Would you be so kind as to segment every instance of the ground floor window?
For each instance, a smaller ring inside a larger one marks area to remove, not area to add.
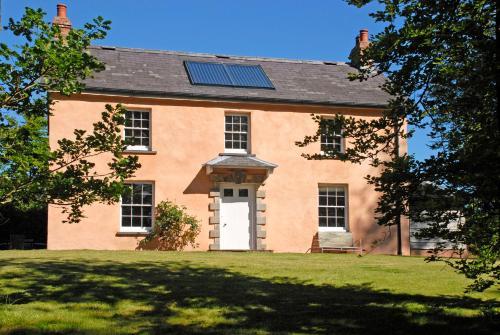
[[[153,183],[129,183],[126,185],[130,186],[130,190],[124,193],[121,200],[121,231],[147,231],[152,227],[153,205]]]
[[[319,198],[318,213],[320,230],[344,231],[347,230],[346,217],[346,188],[342,186],[327,186],[323,187],[319,187]]]

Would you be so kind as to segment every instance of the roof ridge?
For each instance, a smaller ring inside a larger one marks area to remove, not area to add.
[[[282,58],[250,56],[230,55],[220,54],[200,53],[180,51],[136,48],[96,45],[91,45],[90,48],[92,49],[111,50],[115,50],[128,52],[147,53],[151,53],[175,55],[183,56],[222,59],[247,60],[260,61],[304,64],[329,65],[350,66],[349,63],[329,60],[303,60]]]

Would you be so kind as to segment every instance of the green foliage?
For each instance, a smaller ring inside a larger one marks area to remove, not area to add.
[[[177,205],[169,201],[162,201],[157,206],[155,210],[155,218],[152,231],[141,242],[141,247],[146,248],[150,245],[154,245],[157,250],[182,250],[189,245],[195,249],[198,245],[195,241],[201,230],[200,222],[197,218],[186,213],[186,207]]]
[[[59,139],[57,148],[50,150],[47,135],[47,121],[53,102],[49,100],[48,92],[70,95],[81,92],[84,87],[83,80],[94,72],[104,69],[104,65],[91,55],[87,50],[93,40],[104,38],[111,22],[99,17],[85,25],[83,29],[72,29],[67,36],[62,36],[59,27],[44,21],[45,13],[40,9],[26,8],[24,16],[18,21],[10,19],[3,33],[12,32],[20,42],[12,47],[0,42],[0,205],[11,205],[21,210],[42,207],[49,203],[61,206],[68,215],[67,222],[78,222],[83,215],[81,208],[96,201],[110,203],[118,200],[124,188],[123,181],[130,176],[140,167],[137,157],[121,155],[125,145],[120,135],[120,128],[124,123],[124,108],[118,105],[114,107],[107,105],[101,119],[94,124],[91,132],[77,129],[73,131],[74,139]],[[106,171],[96,171],[92,158],[104,154],[112,154]]]
[[[429,223],[429,227],[423,230],[420,237],[448,239],[459,258],[451,259],[436,256],[446,247],[441,244],[429,260],[443,260],[476,282],[469,288],[482,290],[500,281],[500,149],[500,118],[497,106],[496,3],[490,0],[440,1],[420,1],[416,0],[390,1],[379,0],[379,10],[371,14],[376,21],[385,24],[384,30],[372,37],[371,44],[361,55],[359,71],[350,75],[352,80],[363,80],[383,74],[388,78],[382,88],[392,96],[388,108],[379,119],[366,121],[338,116],[336,122],[342,122],[349,148],[344,155],[331,155],[331,158],[360,162],[367,160],[373,165],[381,167],[381,175],[367,178],[383,194],[377,210],[381,224],[392,225],[400,214],[408,215],[412,220]],[[404,130],[407,125],[417,128],[429,127],[435,155],[422,161],[400,155],[396,139],[408,138],[412,134]],[[358,7],[373,2],[368,0],[349,0]],[[318,139],[306,137],[300,145],[306,145]],[[392,162],[386,162],[387,154],[392,158]],[[313,155],[307,158],[316,159]]]

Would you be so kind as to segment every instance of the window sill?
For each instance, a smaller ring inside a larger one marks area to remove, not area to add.
[[[140,232],[117,232],[115,236],[119,237],[132,236],[145,236],[149,234],[149,232],[146,232],[142,231]]]
[[[345,228],[341,228],[325,227],[318,227],[318,232],[333,232],[342,233],[346,233],[348,232]]]
[[[122,152],[125,154],[142,155],[156,155],[157,153],[157,151],[149,150],[126,150]]]

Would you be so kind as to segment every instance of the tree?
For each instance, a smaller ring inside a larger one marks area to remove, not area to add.
[[[57,92],[66,96],[81,92],[84,87],[83,80],[94,72],[104,69],[104,65],[86,50],[93,40],[105,38],[111,22],[99,17],[86,24],[83,29],[73,29],[63,35],[59,27],[44,21],[45,13],[40,9],[26,8],[25,13],[19,21],[10,20],[3,33],[10,31],[20,40],[18,45],[10,47],[4,43],[0,43],[0,204],[22,209],[39,207],[51,204],[62,206],[64,212],[68,214],[67,222],[78,222],[83,216],[82,207],[97,201],[108,203],[116,202],[125,189],[124,181],[140,167],[137,156],[126,156],[122,154],[126,144],[121,137],[121,127],[124,123],[124,108],[119,105],[113,107],[107,104],[101,120],[97,120],[91,132],[75,129],[73,139],[62,139],[58,141],[58,147],[53,150],[49,148],[47,136],[47,121],[53,102],[49,100],[48,92]],[[91,158],[105,154],[112,154],[106,171],[97,171]]]
[[[393,224],[399,215],[407,215],[413,220],[430,223],[422,232],[420,237],[443,238],[451,241],[458,258],[447,258],[439,256],[445,245],[439,245],[428,260],[443,260],[469,278],[474,279],[471,289],[482,290],[500,281],[500,268],[498,260],[500,255],[500,142],[499,115],[497,111],[496,3],[492,1],[469,0],[455,1],[450,0],[430,1],[405,0],[383,1],[379,0],[379,10],[371,14],[375,21],[385,23],[385,30],[373,36],[370,46],[360,55],[358,72],[352,74],[351,80],[362,80],[384,74],[388,79],[382,88],[393,97],[382,117],[370,122],[337,116],[334,121],[340,123],[351,145],[346,154],[333,153],[328,157],[358,162],[368,159],[372,165],[383,167],[381,175],[367,178],[382,194],[377,210],[381,224]],[[405,122],[413,128],[429,128],[434,155],[419,162],[413,156],[393,154],[391,160],[380,159],[381,155],[395,149],[395,138],[408,138],[413,133],[404,131]],[[350,5],[363,6],[372,1],[368,0],[349,0]],[[307,137],[298,144],[306,145],[315,138]],[[456,229],[450,229],[451,224],[456,224]]]

